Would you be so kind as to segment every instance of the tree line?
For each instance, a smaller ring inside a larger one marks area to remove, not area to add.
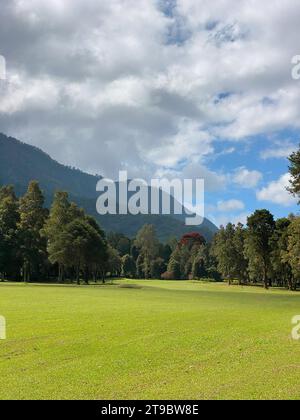
[[[223,278],[228,280],[229,284],[235,278],[239,284],[249,284],[262,283],[266,289],[272,286],[278,286],[287,287],[291,290],[295,290],[300,282],[300,218],[292,215],[287,218],[282,218],[275,221],[273,215],[267,210],[258,210],[253,215],[248,218],[247,226],[229,224],[225,227],[222,227],[214,239],[212,247],[212,251],[217,261],[217,267]]]
[[[229,224],[220,229],[210,244],[198,233],[185,234],[179,241],[174,237],[165,244],[159,242],[153,225],[144,225],[133,240],[119,233],[105,234],[94,218],[88,215],[74,203],[70,202],[67,192],[56,192],[50,211],[44,207],[44,197],[37,181],[32,181],[23,197],[17,197],[12,186],[3,186],[0,190],[0,279],[15,281],[49,281],[87,283],[92,280],[105,282],[107,276],[122,276],[132,278],[157,279],[161,278],[166,280],[203,279],[214,281],[228,280],[229,284],[235,281],[241,284],[262,284],[267,288],[274,286],[286,287],[295,291],[300,283],[300,218],[293,215],[276,220],[268,210],[258,210],[248,218],[246,226]],[[290,157],[291,184],[289,189],[292,194],[300,197],[300,150]]]
[[[44,197],[37,181],[32,181],[29,185],[26,194],[19,199],[16,195],[13,186],[4,186],[0,188],[0,279],[15,281],[49,281],[87,283],[91,280],[104,282],[107,276],[120,276],[146,278],[160,278],[166,267],[172,251],[170,244],[160,244],[153,226],[147,225],[140,230],[134,240],[128,238],[121,234],[113,233],[106,235],[94,218],[86,214],[85,211],[70,201],[67,192],[56,192],[50,211],[44,207]]]
[[[263,284],[265,288],[276,286],[286,287],[292,290],[296,290],[300,283],[300,218],[294,215],[276,220],[268,210],[256,210],[247,220],[247,225],[234,225],[230,223],[226,226],[222,226],[211,244],[207,244],[195,234],[183,239],[177,246],[170,258],[167,272],[162,276],[165,278],[189,279],[208,278],[214,281],[226,280],[231,284],[234,280],[241,284]],[[290,164],[289,169],[291,177],[289,192],[295,196],[300,198],[300,149],[289,157]]]

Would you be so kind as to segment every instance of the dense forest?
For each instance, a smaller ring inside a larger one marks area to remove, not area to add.
[[[165,243],[160,243],[154,226],[149,224],[142,227],[133,240],[122,234],[114,233],[106,235],[95,219],[69,200],[67,192],[56,192],[50,211],[45,206],[45,200],[38,181],[31,181],[25,194],[20,199],[16,195],[13,186],[3,186],[0,190],[0,273],[2,281],[47,282],[51,281],[85,283],[100,281],[105,282],[106,277],[120,277],[174,280],[194,279],[198,280],[235,282],[246,285],[261,284],[266,288],[273,286],[286,287],[295,291],[300,284],[300,218],[294,215],[276,220],[268,210],[258,210],[248,218],[247,226],[230,224],[221,228],[210,243],[198,232],[185,234],[181,239],[174,238]],[[300,196],[300,150],[290,157],[290,166],[291,180],[290,193]]]

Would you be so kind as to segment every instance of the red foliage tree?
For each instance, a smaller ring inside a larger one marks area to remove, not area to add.
[[[191,232],[193,233],[184,234],[179,243],[180,246],[187,246],[190,248],[191,248],[195,245],[205,245],[206,243],[205,238],[200,234],[196,232]]]

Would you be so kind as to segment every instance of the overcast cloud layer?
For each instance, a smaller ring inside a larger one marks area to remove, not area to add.
[[[259,0],[138,0],[1,0],[0,25],[0,52],[7,60],[7,82],[1,86],[0,113],[0,131],[40,147],[61,162],[92,172],[115,178],[119,170],[128,169],[129,175],[149,178],[152,174],[205,178],[210,199],[211,216],[216,222],[243,219],[252,208],[273,203],[275,212],[280,206],[293,208],[296,202],[285,195],[286,169],[266,173],[261,167],[250,165],[253,152],[263,165],[273,159],[285,159],[297,144],[300,127],[300,83],[291,78],[291,58],[300,52],[300,5],[298,0],[275,0],[263,2]],[[250,189],[253,194],[253,201],[246,203]],[[231,198],[229,191],[235,188],[237,196]]]

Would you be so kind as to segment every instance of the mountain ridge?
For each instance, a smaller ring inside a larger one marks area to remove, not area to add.
[[[101,225],[107,232],[112,231],[125,234],[130,237],[134,237],[138,230],[146,223],[155,224],[160,240],[166,240],[174,236],[179,237],[192,230],[201,233],[207,240],[211,240],[213,236],[218,230],[207,218],[200,227],[193,228],[185,226],[184,222],[174,215],[140,215],[136,216],[128,215],[110,215],[100,216],[96,211],[96,202],[97,196],[96,185],[101,176],[91,175],[80,170],[63,165],[55,160],[41,149],[0,133],[0,184],[4,185],[11,184],[15,186],[18,196],[25,193],[28,183],[32,180],[37,180],[40,184],[41,188],[45,194],[46,206],[50,206],[55,191],[60,190],[66,191],[70,194],[70,199],[82,207],[90,214],[95,217]]]

